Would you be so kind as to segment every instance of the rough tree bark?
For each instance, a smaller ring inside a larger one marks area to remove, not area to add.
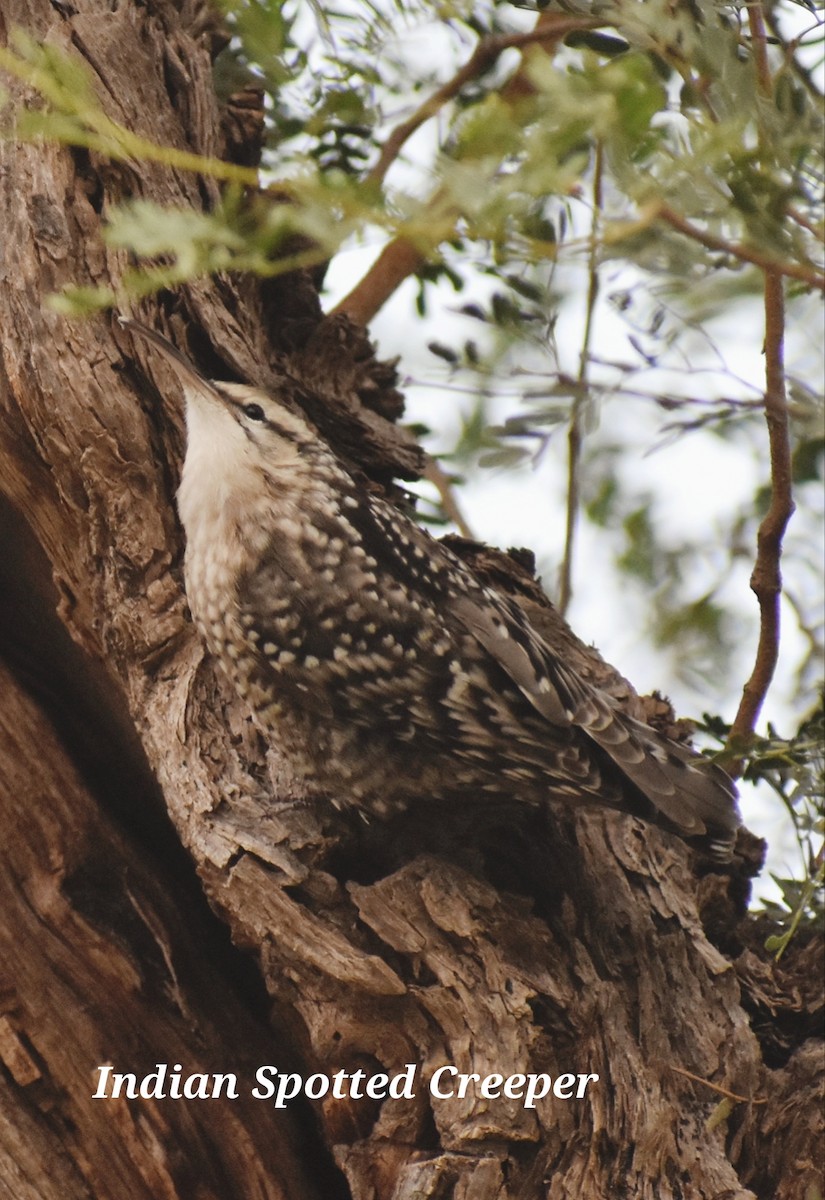
[[[108,206],[131,195],[198,208],[215,202],[216,183],[151,165],[116,166],[81,150],[3,142],[0,451],[3,604],[0,763],[3,841],[0,1020],[0,1190],[15,1197],[454,1197],[466,1200],[637,1196],[651,1200],[805,1196],[818,1179],[816,1094],[822,1078],[818,944],[795,945],[781,972],[760,949],[765,933],[744,916],[745,874],[697,876],[681,842],[611,813],[417,812],[388,826],[369,826],[302,792],[203,652],[187,618],[180,571],[182,543],[173,503],[182,449],[181,402],[172,377],[105,318],[69,325],[43,304],[66,281],[117,281],[127,263],[100,238]],[[160,297],[150,315],[217,377],[286,381],[340,452],[379,483],[416,472],[419,454],[391,422],[400,409],[391,369],[375,361],[365,336],[342,319],[324,320],[311,279],[301,274],[265,286],[225,278]],[[8,0],[3,21],[84,58],[113,117],[162,141],[208,154],[246,154],[247,97],[221,122],[209,74],[215,29],[191,5]],[[255,1067],[266,1062],[300,1073],[418,1068],[414,1099],[296,1101],[283,1111],[248,1096]],[[425,1082],[445,1062],[466,1073],[597,1072],[600,1080],[583,1101],[434,1098]],[[236,1071],[243,1085],[240,1100],[91,1100],[98,1065],[145,1074],[158,1063],[181,1063],[185,1073]],[[583,668],[638,705],[621,681],[569,635],[512,563],[482,556],[476,564],[522,599]],[[13,106],[35,99],[9,80]]]

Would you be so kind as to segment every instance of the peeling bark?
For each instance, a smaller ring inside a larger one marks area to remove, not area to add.
[[[54,1197],[146,1198],[201,1194],[293,1200],[314,1200],[325,1195],[321,1179],[310,1180],[299,1144],[301,1129],[293,1113],[271,1114],[242,1091],[236,1102],[224,1098],[186,1102],[93,1098],[104,1064],[145,1075],[162,1063],[185,1063],[187,1073],[246,1072],[275,1054],[276,1040],[263,1022],[251,1016],[249,1000],[231,984],[234,954],[218,939],[184,862],[165,862],[162,888],[148,842],[126,841],[95,800],[43,713],[4,666],[0,671],[0,804],[3,833],[0,879],[2,1011],[0,1015],[0,1182],[6,1195],[43,1200]]]
[[[130,194],[197,209],[216,200],[216,184],[151,165],[114,166],[82,151],[3,142],[0,430],[5,617],[0,649],[9,668],[0,715],[3,820],[0,1183],[17,1196],[442,1197],[470,1200],[635,1196],[642,1200],[794,1197],[820,1173],[821,1125],[814,1100],[823,1047],[807,1023],[821,1008],[821,988],[809,985],[797,1024],[766,986],[766,959],[743,908],[748,873],[698,878],[680,841],[616,813],[418,811],[379,826],[335,810],[326,797],[306,796],[202,649],[188,620],[181,579],[181,535],[173,504],[183,439],[179,392],[161,360],[141,354],[107,317],[70,325],[45,307],[45,297],[64,283],[117,281],[126,259],[101,241],[106,209]],[[376,362],[362,332],[342,318],[324,318],[309,274],[260,285],[221,278],[158,299],[153,317],[211,373],[274,386],[307,411],[347,461],[381,485],[420,468],[420,453],[392,423],[401,408],[392,367]],[[211,87],[210,52],[221,38],[188,5],[62,7],[11,0],[6,20],[83,57],[112,116],[163,141],[207,154],[221,153],[221,119]],[[397,1100],[326,1098],[278,1109],[259,1101],[91,1101],[93,1069],[107,1060],[125,1072],[181,1061],[187,1071],[235,1071],[249,1081],[262,1062],[301,1074],[416,1069],[415,1096]],[[434,1097],[427,1084],[444,1063],[466,1073],[596,1073],[600,1078],[583,1100]],[[630,707],[642,702],[545,610],[546,632]],[[500,558],[476,563],[539,615],[542,599]],[[815,955],[805,946],[793,951],[809,984]],[[723,1113],[717,1086],[746,1099]],[[769,1036],[782,1009],[782,1039]],[[788,979],[770,974],[780,998]],[[11,84],[16,105],[31,98]]]

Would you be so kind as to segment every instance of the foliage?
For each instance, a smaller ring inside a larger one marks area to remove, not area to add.
[[[743,778],[752,783],[763,782],[771,789],[786,811],[795,835],[803,868],[801,879],[785,875],[772,875],[779,899],[763,900],[765,908],[782,932],[768,939],[767,948],[776,952],[777,959],[782,955],[795,932],[802,926],[810,926],[821,935],[825,930],[825,859],[823,841],[825,825],[825,699],[821,694],[816,705],[802,720],[795,734],[786,739],[769,723],[766,736],[754,739],[748,750]],[[718,718],[706,714],[701,729],[723,745],[727,742],[731,727]]]
[[[822,804],[825,791],[825,710],[821,697],[818,705],[802,722],[793,738],[783,740],[769,724],[767,737],[759,740],[750,752],[745,778],[755,782],[763,778],[774,791],[790,815],[799,845],[800,855],[808,870],[805,880],[774,876],[785,906],[769,902],[766,907],[786,929],[782,936],[770,940],[768,948],[777,950],[777,958],[784,951],[793,933],[802,921],[813,922],[821,932],[825,923],[825,866],[823,862],[822,839],[825,832],[825,811]]]

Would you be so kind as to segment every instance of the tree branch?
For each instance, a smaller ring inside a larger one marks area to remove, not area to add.
[[[767,52],[767,37],[761,0],[751,0],[747,10],[753,48],[754,58],[758,87],[764,96],[770,96],[772,92],[772,77]]]
[[[349,293],[330,311],[329,316],[344,314],[354,321],[366,326],[404,280],[414,274],[426,262],[427,256],[425,251],[405,237],[397,237],[385,246],[372,266]]]
[[[347,296],[331,310],[330,315],[344,313],[354,320],[366,325],[406,278],[414,274],[427,260],[427,250],[407,237],[400,236],[387,244],[373,265]],[[645,227],[659,219],[670,225],[673,229],[709,249],[732,257],[785,277],[798,279],[815,289],[825,292],[825,274],[812,266],[777,259],[747,245],[722,238],[700,228],[666,204],[654,203],[638,224]],[[430,204],[435,212],[442,194],[439,190]],[[444,236],[442,226],[441,241]]]
[[[380,183],[410,136],[462,90],[470,80],[484,73],[505,50],[555,42],[571,32],[595,28],[604,23],[589,17],[567,17],[544,13],[539,15],[535,28],[526,32],[488,37],[479,41],[470,57],[454,76],[422,104],[411,117],[397,126],[390,134],[375,165],[366,176],[368,182]],[[401,235],[388,243],[367,273],[331,311],[330,315],[344,314],[366,326],[405,279],[414,274],[427,260],[427,247]],[[506,99],[514,99],[525,92],[523,61],[500,93]],[[429,208],[436,209],[443,194],[439,189],[432,198]]]
[[[533,30],[510,34],[489,36],[479,40],[471,56],[452,78],[439,88],[407,119],[393,129],[385,142],[378,160],[366,177],[368,182],[381,182],[407,140],[447,103],[458,95],[467,82],[485,73],[505,50],[514,48],[521,49],[531,45],[557,41],[569,33],[592,29],[603,23],[596,19],[584,17],[566,17],[555,14],[541,14]]]
[[[445,514],[453,523],[463,537],[474,540],[475,536],[465,517],[463,512],[458,502],[450,479],[438,460],[428,455],[423,477],[436,488]]]
[[[823,231],[822,225],[817,226],[810,220],[795,206],[789,204],[786,209],[787,215],[799,225],[810,233],[817,241],[821,242],[825,241],[825,231]]]
[[[677,231],[696,241],[708,249],[723,253],[760,267],[767,272],[782,276],[798,279],[819,290],[825,291],[825,274],[813,267],[781,260],[765,254],[749,246],[721,238],[701,229],[676,212],[666,204],[655,205],[653,212],[653,219],[661,219]]]
[[[750,585],[759,602],[760,630],[755,663],[750,677],[746,683],[730,735],[730,743],[736,753],[752,734],[775,671],[779,653],[782,579],[780,565],[784,533],[795,508],[792,491],[792,469],[789,422],[784,369],[784,342],[785,320],[784,289],[780,269],[765,268],[764,288],[766,385],[764,401],[769,445],[771,477],[771,497],[768,510],[759,527],[756,559]],[[765,25],[760,3],[756,0],[748,9],[760,92],[768,96],[773,88],[767,54]],[[738,772],[741,768],[741,755],[732,767]]]

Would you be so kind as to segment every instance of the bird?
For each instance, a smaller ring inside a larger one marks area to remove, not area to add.
[[[223,667],[265,734],[273,739],[297,775],[341,807],[353,806],[368,818],[387,818],[421,802],[601,805],[640,816],[701,847],[721,864],[730,860],[740,820],[735,786],[720,766],[628,715],[605,693],[580,676],[534,629],[516,602],[485,585],[460,558],[393,503],[369,489],[351,472],[303,415],[274,393],[240,383],[209,380],[163,334],[125,316],[121,326],[159,351],[173,367],[185,396],[187,444],[177,502],[185,537],[184,576],[189,610],[207,648]]]

